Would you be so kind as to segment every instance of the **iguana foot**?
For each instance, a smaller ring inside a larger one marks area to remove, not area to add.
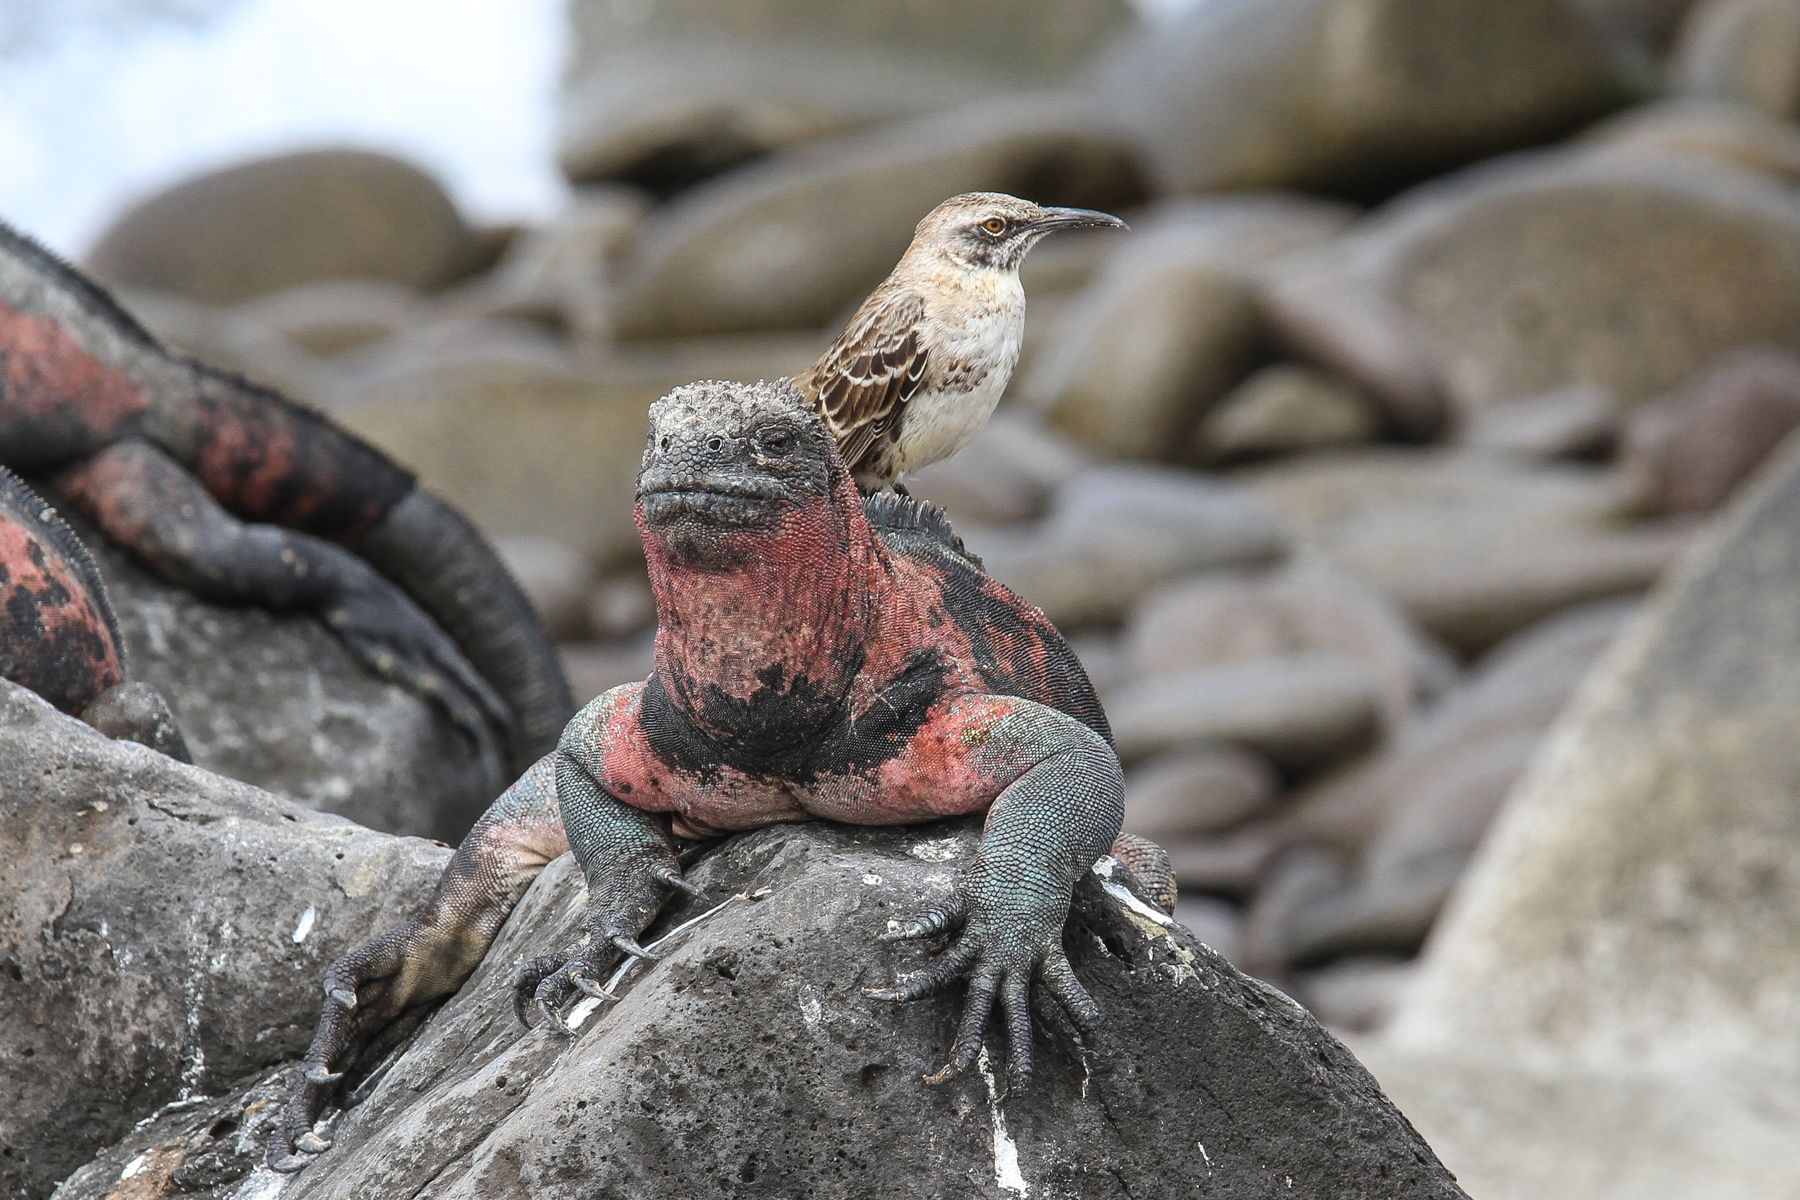
[[[1080,1034],[1088,1038],[1099,1028],[1100,1010],[1076,978],[1060,943],[1069,905],[1068,898],[1035,891],[1028,884],[1032,874],[992,870],[978,862],[949,901],[906,919],[892,921],[878,939],[885,942],[928,938],[948,933],[960,935],[934,964],[896,979],[891,987],[866,989],[867,996],[902,1003],[935,994],[966,975],[970,981],[959,1028],[945,1065],[924,1077],[927,1083],[942,1084],[968,1069],[979,1057],[985,1029],[997,1001],[1005,1024],[1008,1043],[1008,1091],[1019,1092],[1028,1086],[1032,1073],[1030,986],[1033,979],[1061,1005]]]
[[[655,962],[658,958],[636,941],[673,890],[706,901],[706,892],[684,879],[672,853],[647,847],[611,866],[598,886],[590,880],[587,916],[588,944],[557,954],[538,956],[522,964],[514,978],[514,1011],[522,1023],[531,1025],[529,1014],[534,1007],[546,1025],[571,1038],[577,1033],[560,1015],[574,992],[603,1000],[611,996],[601,981],[621,955]]]
[[[466,974],[464,963],[468,956],[449,940],[415,920],[397,927],[333,961],[324,978],[325,1000],[313,1041],[300,1065],[300,1078],[271,1135],[266,1162],[274,1171],[297,1172],[332,1143],[312,1129],[335,1086],[342,1080],[354,1056],[371,1035],[386,1028],[410,1006],[442,993],[445,978]]]
[[[88,704],[81,714],[84,721],[109,737],[136,742],[182,762],[192,763],[193,759],[177,722],[164,697],[148,683],[133,681],[110,688]]]

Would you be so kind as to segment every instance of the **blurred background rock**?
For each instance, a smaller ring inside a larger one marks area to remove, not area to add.
[[[1420,950],[1484,836],[1576,690],[1622,629],[1635,628],[1635,671],[1702,708],[1721,684],[1678,646],[1657,657],[1639,603],[1800,421],[1800,0],[918,0],[866,6],[807,0],[536,0],[529,4],[353,6],[280,0],[120,0],[0,9],[0,66],[17,80],[0,133],[21,168],[0,181],[0,212],[85,264],[169,340],[318,404],[394,453],[485,524],[539,602],[583,698],[646,673],[652,617],[629,510],[648,402],[692,378],[774,378],[805,366],[939,198],[976,187],[1123,212],[1129,237],[1067,236],[1029,259],[1027,352],[1001,414],[969,452],[915,477],[992,568],[1069,631],[1108,703],[1127,765],[1130,826],[1169,845],[1184,888],[1181,915],[1210,943],[1370,1045],[1402,1008],[1407,1029],[1456,1029],[1390,1054],[1401,1102],[1476,1196],[1770,1195],[1800,1187],[1795,1171],[1718,1154],[1636,1153],[1685,1120],[1693,1100],[1561,1135],[1555,1168],[1516,1170],[1552,1118],[1508,1123],[1541,1103],[1577,1112],[1639,1089],[1615,1044],[1556,1089],[1466,1072],[1427,1083],[1444,1043],[1489,1066],[1523,1039],[1448,1015],[1460,995],[1524,987],[1491,949],[1632,916],[1585,893],[1558,909],[1557,886],[1587,870],[1656,871],[1657,856],[1617,866],[1616,835],[1663,821],[1662,803],[1730,805],[1726,792],[1595,800],[1568,829],[1542,772],[1502,856],[1524,862],[1530,822],[1561,855],[1531,902],[1506,892],[1493,861],[1416,997]],[[1714,1080],[1706,1102],[1800,1115],[1800,1068],[1748,1090]],[[1667,921],[1726,921],[1678,868],[1668,866]],[[1770,694],[1800,697],[1800,655],[1765,642]],[[1800,832],[1793,793],[1768,829],[1791,885]],[[1585,984],[1566,967],[1553,995],[1656,988],[1652,971]],[[1672,638],[1704,638],[1707,587],[1691,581]],[[1792,1033],[1745,1001],[1738,1041]],[[1761,603],[1731,590],[1769,583],[1721,570],[1719,611]],[[1639,1026],[1692,1014],[1618,996]],[[1751,970],[1758,949],[1720,932],[1732,970]],[[1753,1155],[1763,1126],[1715,1115]],[[1791,525],[1770,569],[1791,585]]]

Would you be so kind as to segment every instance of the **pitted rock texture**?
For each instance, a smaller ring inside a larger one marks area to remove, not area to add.
[[[278,1189],[282,1197],[683,1198],[696,1196],[935,1197],[1218,1195],[1236,1197],[1458,1197],[1463,1193],[1356,1061],[1293,1002],[1238,973],[1184,930],[1155,923],[1096,876],[1084,882],[1066,940],[1077,971],[1107,1015],[1101,1041],[1084,1066],[1061,1027],[1039,1023],[1037,1083],[1027,1095],[994,1099],[1005,1075],[990,1067],[936,1089],[919,1079],[947,1053],[960,1005],[960,986],[937,1000],[893,1007],[861,994],[922,958],[874,942],[887,920],[946,894],[957,862],[974,851],[974,824],[879,830],[813,824],[771,828],[724,843],[687,872],[726,906],[663,944],[664,961],[626,975],[612,1007],[584,1009],[577,1040],[517,1025],[507,994],[515,960],[577,937],[583,888],[572,858],[559,859],[536,883],[471,981],[434,1016],[360,1104],[334,1122],[335,1146]],[[190,1160],[198,1187],[148,1195],[275,1195],[280,1177],[263,1168],[242,1182],[221,1164],[249,1168],[270,1118],[266,1079],[239,1097],[148,1124],[69,1182],[57,1200],[106,1196],[130,1163],[156,1164],[176,1179]],[[661,935],[711,907],[692,900],[665,914],[651,933]]]
[[[13,1200],[46,1196],[58,1181],[159,1106],[240,1086],[242,1078],[296,1055],[309,1039],[324,967],[366,929],[398,918],[431,884],[448,853],[426,842],[383,835],[297,806],[130,743],[112,741],[15,685],[0,681],[0,970],[0,1196]]]

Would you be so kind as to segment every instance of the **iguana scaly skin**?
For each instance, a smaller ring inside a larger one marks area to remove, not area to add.
[[[1100,1017],[1060,945],[1075,882],[1120,836],[1123,779],[1104,714],[1079,663],[1043,614],[982,573],[935,511],[901,496],[861,498],[824,425],[790,385],[703,383],[679,389],[654,405],[636,512],[659,616],[653,672],[646,682],[613,689],[588,704],[565,729],[559,745],[503,794],[459,847],[422,913],[336,961],[325,977],[326,1003],[298,1085],[270,1146],[270,1165],[295,1170],[329,1144],[310,1128],[342,1069],[397,1016],[453,991],[473,970],[534,875],[571,848],[586,875],[588,944],[537,959],[523,967],[514,993],[522,1017],[530,1004],[565,1033],[559,1010],[576,991],[593,990],[616,954],[643,954],[637,941],[671,889],[694,890],[681,876],[672,838],[701,839],[780,822],[816,819],[885,826],[986,811],[984,839],[947,902],[892,925],[883,940],[957,935],[935,965],[876,994],[895,1001],[925,996],[966,975],[970,981],[962,1023],[938,1082],[972,1065],[996,1002],[1008,1033],[1010,1084],[1022,1088],[1031,1073],[1030,988],[1054,997],[1084,1032]],[[1120,848],[1134,863],[1155,865],[1155,855],[1136,840]],[[1166,863],[1154,894],[1173,903]]]
[[[163,698],[147,684],[128,682],[124,644],[103,582],[84,545],[48,503],[7,470],[0,468],[0,676],[34,691],[58,709],[80,717],[108,735],[137,741],[183,761],[192,761],[178,727]]]
[[[437,701],[479,739],[500,730],[516,770],[548,750],[574,707],[553,650],[512,577],[470,524],[385,456],[322,416],[275,393],[167,350],[93,283],[15,230],[0,222],[0,465],[44,481],[71,507],[167,579],[214,599],[313,611],[371,668]]]

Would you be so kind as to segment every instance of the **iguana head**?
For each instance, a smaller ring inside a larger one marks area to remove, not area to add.
[[[652,406],[650,435],[639,477],[637,516],[658,613],[657,665],[672,696],[700,723],[726,733],[737,723],[781,711],[791,734],[828,720],[853,679],[887,585],[884,552],[865,517],[859,494],[825,426],[795,388],[782,383],[702,382],[678,388]],[[782,731],[766,730],[758,736],[779,741]]]
[[[798,393],[784,382],[749,384],[708,381],[679,387],[651,406],[651,429],[638,482],[640,520],[647,551],[664,551],[672,561],[694,569],[730,568],[765,550],[770,538],[792,536],[795,525],[827,518],[840,503],[847,476],[827,429]]]

